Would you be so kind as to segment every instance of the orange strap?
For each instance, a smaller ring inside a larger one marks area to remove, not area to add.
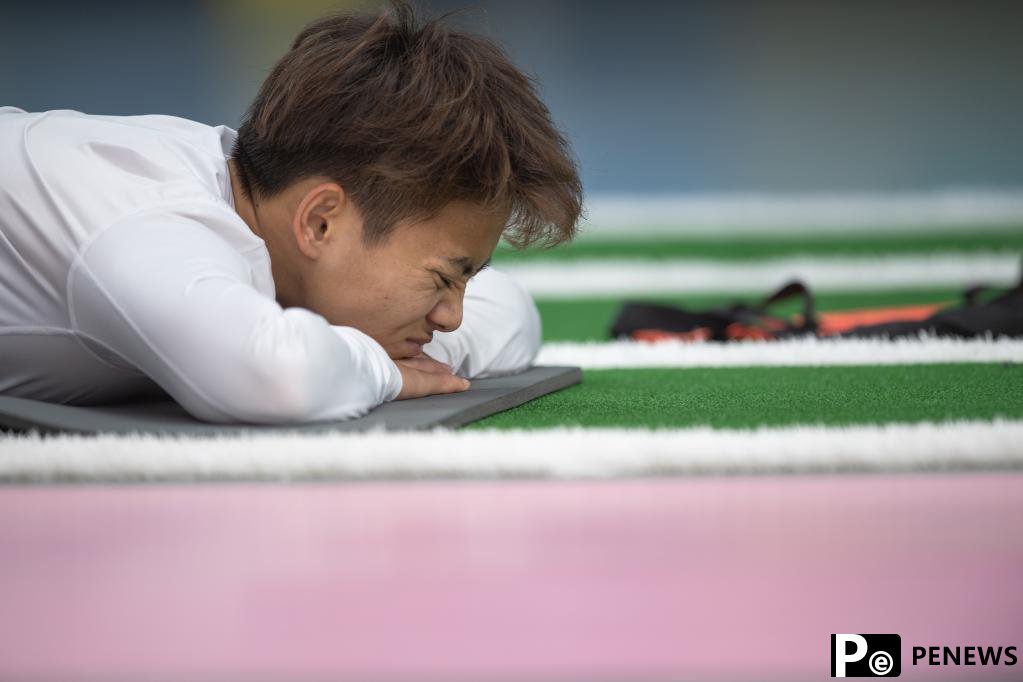
[[[904,321],[922,321],[944,308],[956,303],[950,301],[941,303],[880,308],[871,308],[818,313],[818,336],[827,336],[843,332],[858,326]],[[709,340],[712,332],[706,327],[698,327],[688,331],[670,331],[646,328],[634,330],[630,335],[634,340],[654,342],[670,339],[695,342]],[[775,321],[766,318],[762,320],[766,328],[734,323],[725,328],[728,340],[767,340],[775,337],[772,332],[782,327]],[[797,323],[802,323],[802,315],[796,313],[792,319]]]
[[[954,304],[952,301],[944,303],[904,306],[885,308],[864,309],[818,313],[818,336],[825,336],[843,332],[858,326],[879,324],[903,321],[923,321],[940,310]]]
[[[711,337],[711,332],[709,328],[705,327],[698,327],[688,331],[669,331],[657,329],[637,329],[631,332],[631,338],[638,341],[655,342],[671,339],[675,339],[685,341],[708,341]]]

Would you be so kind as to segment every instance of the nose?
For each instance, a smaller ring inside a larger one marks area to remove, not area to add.
[[[428,314],[427,319],[436,330],[446,332],[453,331],[459,327],[462,321],[463,301],[464,291],[451,291],[440,300]]]

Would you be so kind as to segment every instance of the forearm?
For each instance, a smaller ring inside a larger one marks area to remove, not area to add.
[[[176,224],[118,225],[84,251],[68,279],[75,326],[102,341],[156,382],[194,417],[215,422],[285,423],[346,419],[362,415],[400,391],[400,373],[381,346],[360,331],[349,327],[332,327],[323,317],[302,308],[283,309],[276,301],[251,287],[247,265],[204,229]]]

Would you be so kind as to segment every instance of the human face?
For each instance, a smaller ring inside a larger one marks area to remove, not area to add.
[[[427,221],[400,223],[383,244],[368,249],[361,243],[361,228],[338,236],[333,245],[327,246],[305,277],[305,307],[324,316],[331,324],[355,327],[378,341],[392,359],[416,356],[436,332],[452,332],[461,325],[465,290],[468,280],[488,264],[509,217],[508,211],[487,212],[477,205],[464,202],[451,202],[435,217]]]

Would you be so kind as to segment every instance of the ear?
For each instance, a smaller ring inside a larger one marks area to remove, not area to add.
[[[334,182],[324,182],[310,188],[302,198],[293,214],[292,230],[300,250],[307,256],[314,259],[320,258],[331,244],[340,241],[344,242],[361,229],[358,212],[352,210],[353,204],[341,186]]]

